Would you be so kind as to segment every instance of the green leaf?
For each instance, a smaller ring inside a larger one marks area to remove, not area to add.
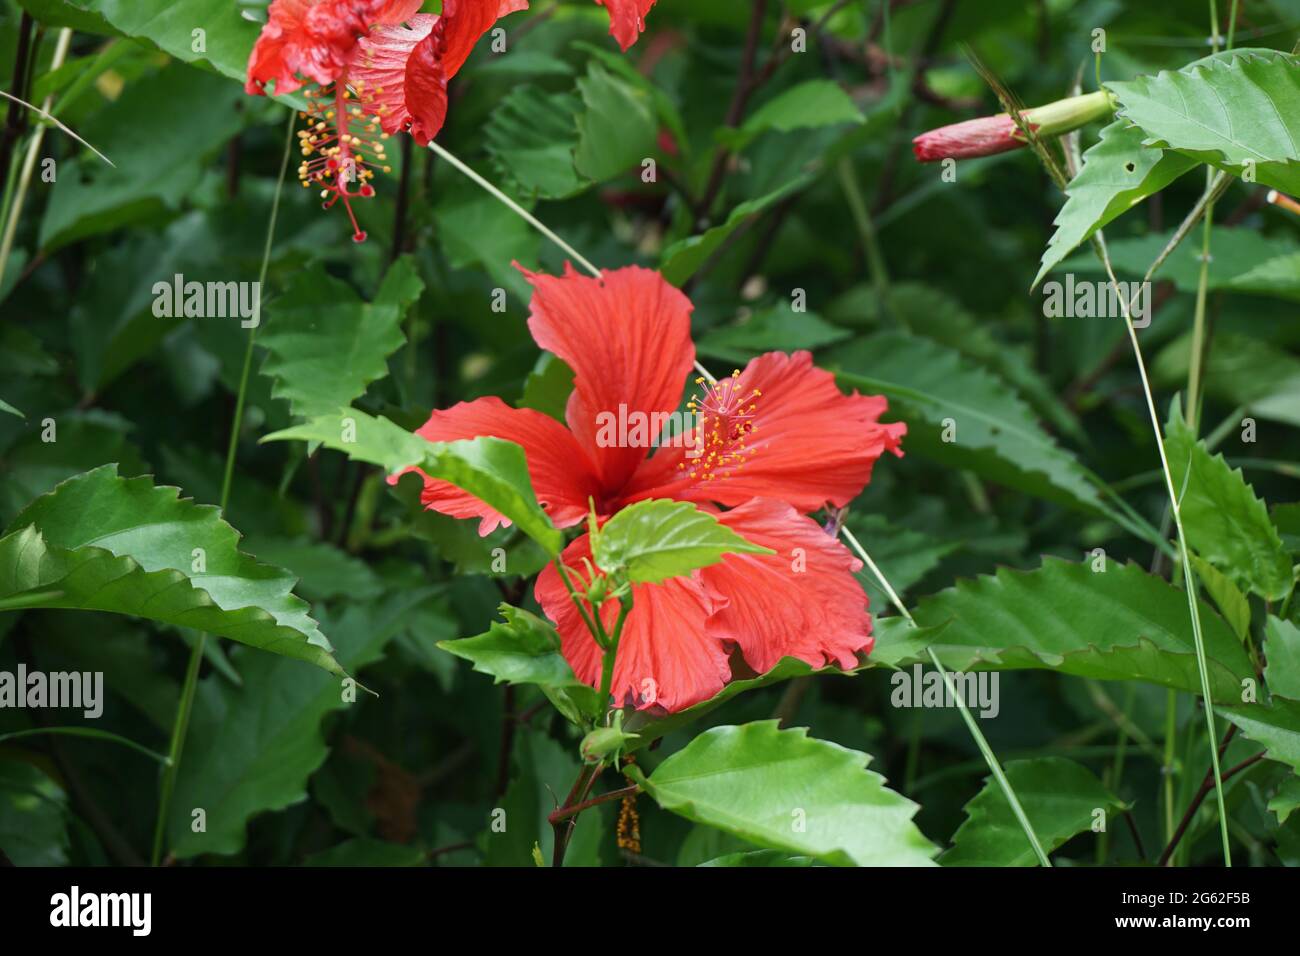
[[[370,838],[362,837],[348,840],[329,849],[309,856],[304,862],[304,866],[317,867],[415,867],[424,865],[425,853],[417,847],[397,844]]]
[[[324,541],[305,539],[294,540],[249,535],[245,541],[248,552],[264,561],[285,568],[298,578],[297,591],[312,602],[343,598],[353,601],[363,601],[378,597],[383,587],[378,577],[365,562]]]
[[[1111,811],[1124,809],[1124,804],[1102,784],[1089,769],[1073,761],[1058,756],[1006,762],[1004,771],[1038,838],[1049,854],[1073,837],[1093,828],[1097,809],[1105,811],[1107,827]],[[953,846],[940,859],[941,864],[949,866],[1036,866],[1037,858],[1000,785],[989,776],[982,790],[965,806],[966,818],[953,837]]]
[[[1205,393],[1234,406],[1243,406],[1245,414],[1300,427],[1300,359],[1254,336],[1226,333],[1215,334],[1213,347],[1205,356],[1203,374]],[[1187,381],[1192,339],[1191,333],[1170,343],[1157,357],[1153,365],[1153,374],[1159,384],[1172,388],[1179,388]]]
[[[636,167],[655,154],[658,128],[653,109],[645,92],[617,78],[594,60],[589,64],[587,76],[579,80],[577,85],[585,108],[577,117],[578,140],[574,156],[574,165],[578,173],[595,182],[603,182]]]
[[[726,868],[741,867],[790,867],[799,868],[812,866],[815,862],[812,858],[805,856],[794,856],[774,850],[756,850],[758,851],[739,852],[721,856],[698,865],[702,867],[722,867]]]
[[[1106,571],[1091,571],[1092,561],[1068,562],[1048,557],[1040,568],[1030,571],[998,570],[995,575],[960,581],[956,586],[921,600],[912,613],[923,631],[916,632],[894,616],[877,621],[877,642],[870,659],[877,664],[895,666],[930,661],[926,649],[931,645],[947,667],[952,670],[1045,668],[1080,677],[1114,680],[1138,680],[1199,694],[1200,683],[1185,592],[1135,565],[1106,564]],[[1202,603],[1201,616],[1210,682],[1215,702],[1239,702],[1242,679],[1253,676],[1253,668],[1240,642],[1208,605]]]
[[[297,440],[323,443],[326,447],[343,452],[352,459],[378,465],[393,475],[415,466],[430,477],[445,480],[474,495],[510,519],[553,556],[559,553],[564,539],[537,502],[533,492],[523,449],[514,443],[487,436],[446,443],[432,443],[386,419],[373,417],[357,410],[344,408],[338,414],[322,416],[263,437],[262,441]]]
[[[785,90],[756,109],[738,130],[720,130],[717,137],[734,150],[741,149],[761,133],[772,130],[782,132],[844,124],[861,124],[865,117],[840,85],[827,79],[806,81]]]
[[[1195,554],[1190,554],[1197,579],[1213,599],[1221,614],[1240,640],[1245,641],[1250,629],[1251,614],[1248,599],[1229,578],[1204,559]]]
[[[201,160],[217,150],[242,128],[243,116],[235,105],[244,95],[240,87],[213,75],[173,63],[155,74],[128,85],[120,96],[77,130],[116,165],[110,167],[94,156],[62,161],[40,226],[40,246],[47,253],[74,240],[107,231],[130,222],[180,208],[198,189],[205,169]],[[190,20],[191,27],[204,21]],[[223,0],[210,0],[225,7]]]
[[[1296,82],[1300,59],[1280,51],[1261,49],[1242,49],[1203,58],[1181,69],[1107,85],[1120,101],[1116,116],[1139,126],[1146,136],[1144,144],[1170,148],[1241,177],[1246,163],[1254,164],[1254,181],[1293,193],[1300,190],[1300,85]]]
[[[258,341],[269,353],[261,371],[275,381],[271,396],[287,400],[294,415],[309,418],[328,414],[362,396],[370,383],[388,375],[387,358],[406,343],[401,324],[406,312],[424,289],[410,257],[401,257],[390,268],[373,303],[363,302],[347,283],[329,276],[322,267],[297,272],[286,289],[265,311],[266,327]]]
[[[815,350],[851,338],[852,332],[831,324],[812,312],[795,312],[787,302],[758,312],[741,324],[718,327],[704,334],[697,342],[697,349],[702,354],[742,364],[762,352],[775,351]]]
[[[567,364],[549,352],[542,352],[537,364],[525,379],[522,396],[517,404],[522,408],[531,408],[545,413],[564,424],[567,401],[574,388],[574,373]]]
[[[844,384],[887,396],[891,404],[891,416],[908,422],[908,449],[950,466],[968,468],[989,479],[1065,505],[1105,515],[1127,528],[1131,523],[1102,500],[1097,479],[1041,428],[1031,410],[1006,384],[986,370],[967,362],[959,353],[924,338],[886,331],[829,353],[827,363]],[[952,440],[944,441],[946,428]]]
[[[671,578],[689,575],[695,569],[718,563],[728,553],[774,553],[771,549],[751,544],[708,513],[700,511],[693,503],[660,499],[640,501],[620,510],[592,535],[592,552],[596,565],[608,574],[624,574],[631,583],[658,583]]]
[[[632,764],[627,771],[662,807],[696,822],[712,826],[763,847],[809,856],[837,865],[886,866],[929,865],[935,849],[911,821],[918,805],[885,787],[883,777],[865,768],[871,756],[808,736],[805,728],[781,730],[775,720],[709,729],[657,767],[648,778]]]
[[[1216,707],[1216,711],[1237,726],[1244,736],[1264,746],[1267,759],[1289,765],[1296,773],[1300,774],[1300,702],[1276,697],[1270,707],[1259,703]]]
[[[1101,130],[1099,141],[1083,154],[1083,165],[1066,189],[1067,199],[1054,221],[1056,230],[1042,256],[1041,266],[1031,286],[1035,288],[1048,272],[1073,250],[1110,222],[1151,195],[1161,190],[1197,164],[1195,160],[1176,152],[1143,148],[1143,132],[1118,119]]]
[[[225,0],[60,0],[22,0],[23,5],[39,14],[48,13],[69,18],[79,29],[120,32],[124,36],[145,39],[175,58],[190,63],[208,63],[219,72],[242,83],[251,51],[260,29],[259,25],[242,16],[240,6]],[[202,29],[203,50],[197,51],[195,29]]]
[[[590,186],[590,181],[578,173],[574,165],[574,151],[578,145],[578,133],[574,118],[582,112],[582,100],[574,93],[558,94],[544,91],[533,84],[515,87],[495,108],[484,130],[486,148],[502,178],[516,187],[519,194],[536,199],[557,199],[571,196]]]
[[[216,674],[201,680],[195,697],[185,752],[177,778],[168,829],[173,854],[183,860],[206,853],[235,854],[244,847],[246,823],[259,813],[282,809],[306,799],[308,778],[323,764],[329,752],[320,728],[321,720],[331,712],[360,707],[368,696],[345,694],[337,681],[269,656],[241,654],[236,660],[244,685],[237,688]],[[405,612],[429,597],[428,588],[408,591],[377,604],[354,604],[329,625],[336,638],[340,660],[353,673],[381,658],[385,645],[403,625]],[[195,809],[204,810],[206,831],[197,833],[192,826]]]
[[[2,411],[21,418],[27,417],[19,410],[5,401],[0,400],[0,411]]]
[[[65,866],[69,863],[68,798],[66,792],[49,776],[35,765],[11,759],[0,760],[0,845],[16,867]]]
[[[1165,447],[1174,486],[1180,497],[1181,518],[1189,546],[1242,586],[1269,600],[1280,600],[1291,590],[1293,578],[1291,561],[1263,503],[1245,481],[1240,469],[1232,469],[1221,455],[1212,455],[1187,426],[1175,403],[1166,428]]]
[[[1265,651],[1267,659],[1264,675],[1270,694],[1300,701],[1300,628],[1291,622],[1269,615],[1265,625]]]
[[[150,478],[121,479],[115,465],[106,465],[64,482],[21,512],[0,541],[0,599],[23,599],[24,606],[102,611],[132,615],[223,636],[255,648],[309,662],[339,676],[344,674],[326,638],[308,615],[308,605],[291,593],[295,578],[278,568],[261,564],[238,550],[239,534],[221,518],[219,509],[179,498],[179,489],[154,485]]]
[[[506,622],[494,622],[486,633],[474,637],[437,642],[439,647],[472,663],[475,671],[493,676],[496,683],[539,685],[565,717],[578,724],[585,723],[601,712],[597,691],[577,679],[561,651],[559,635],[551,625],[530,612],[503,603],[499,608]]]
[[[1285,779],[1280,786],[1277,793],[1268,801],[1267,809],[1277,814],[1279,824],[1285,823],[1287,819],[1293,811],[1300,807],[1300,777],[1292,776]]]
[[[779,201],[809,185],[815,178],[810,174],[804,174],[759,197],[742,202],[733,208],[724,222],[697,235],[687,237],[676,242],[662,252],[659,270],[666,280],[679,287],[694,274],[723,243],[730,236],[745,223]]]

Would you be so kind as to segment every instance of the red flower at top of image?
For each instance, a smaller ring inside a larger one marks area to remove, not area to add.
[[[651,452],[650,441],[609,442],[610,416],[653,422],[678,409],[696,353],[690,334],[691,302],[656,272],[635,266],[606,272],[598,279],[577,275],[570,267],[562,277],[523,272],[534,289],[528,325],[536,343],[566,362],[575,376],[564,425],[540,411],[512,407],[492,396],[435,411],[417,433],[434,442],[495,435],[523,446],[536,495],[557,527],[574,526],[587,516],[591,499],[600,520],[641,499],[667,498],[695,502],[748,541],[772,549],[775,554],[734,554],[689,576],[636,586],[617,656],[612,689],[616,703],[677,711],[714,695],[731,678],[730,651],[737,647],[749,667],[761,674],[788,655],[818,667],[831,662],[849,669],[873,644],[866,597],[854,574],[861,564],[806,514],[827,506],[844,506],[861,492],[883,452],[898,454],[905,424],[879,422],[888,405],[883,397],[841,393],[831,374],[813,366],[809,352],[763,354],[716,384],[698,377],[693,409],[703,436],[701,456],[681,443]],[[552,564],[537,578],[536,597],[561,634],[563,652],[579,679],[597,686],[603,658]],[[426,478],[421,500],[429,508],[457,518],[479,517],[482,535],[507,521],[490,506],[452,485]],[[585,533],[568,545],[561,558],[585,588],[589,539]],[[600,608],[612,627],[619,601],[611,599]]]
[[[351,199],[371,197],[375,169],[389,172],[383,142],[392,132],[407,131],[423,146],[442,128],[447,113],[447,83],[466,61],[476,42],[501,16],[527,8],[527,0],[444,0],[442,15],[418,14],[422,0],[273,0],[266,24],[249,59],[246,91],[263,95],[271,82],[276,94],[291,93],[309,82],[318,86],[307,90],[306,128],[298,133],[303,157],[297,171],[303,187],[319,187],[325,209],[342,200],[358,242],[366,239],[353,214]]]
[[[634,44],[645,27],[644,19],[657,0],[594,0],[606,8],[610,17],[610,33],[620,45],[621,49],[625,52]]]

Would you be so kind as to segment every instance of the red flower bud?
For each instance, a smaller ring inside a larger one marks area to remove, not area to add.
[[[913,141],[913,149],[917,159],[922,162],[931,162],[949,158],[968,158],[993,155],[1024,146],[1027,141],[1011,117],[1004,113],[949,125],[918,135]],[[1049,137],[1068,132],[1109,114],[1114,106],[1110,92],[1103,90],[1065,99],[1021,112],[1022,120],[1041,137]]]

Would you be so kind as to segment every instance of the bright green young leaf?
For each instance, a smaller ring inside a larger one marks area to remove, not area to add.
[[[628,772],[660,806],[693,821],[712,826],[762,847],[816,858],[835,865],[886,866],[929,865],[935,849],[911,820],[918,806],[885,786],[883,777],[865,768],[871,756],[808,736],[805,728],[781,730],[774,719],[742,725],[711,728],[659,765],[648,778],[631,764]]]
[[[1006,762],[1004,771],[1043,847],[1050,853],[1076,835],[1089,831],[1098,821],[1096,810],[1105,811],[1101,821],[1109,827],[1111,811],[1124,809],[1124,803],[1107,789],[1089,769],[1073,761],[1058,756]],[[939,860],[946,866],[1032,866],[1038,860],[1000,785],[989,776],[982,790],[965,806],[966,818],[953,837],[953,846]]]
[[[377,465],[394,475],[415,466],[430,477],[445,480],[481,499],[518,525],[521,530],[542,545],[552,556],[559,553],[563,540],[534,496],[523,449],[514,443],[490,437],[433,444],[386,419],[373,417],[357,410],[344,408],[334,415],[326,415],[263,437],[262,441],[293,440],[319,442],[354,459]]]
[[[1082,167],[1066,189],[1067,198],[1054,222],[1056,229],[1043,254],[1040,268],[1033,282],[1035,287],[1062,259],[1101,228],[1197,165],[1195,160],[1176,152],[1145,148],[1142,144],[1144,133],[1121,120],[1116,120],[1101,130],[1099,141],[1084,153]]]
[[[644,91],[621,80],[594,61],[589,64],[587,76],[579,80],[577,85],[585,110],[577,115],[578,140],[574,156],[574,165],[578,173],[592,181],[602,182],[635,168],[639,176],[642,161],[655,154],[658,127],[652,106]]]
[[[843,124],[861,124],[864,120],[864,116],[841,86],[833,81],[822,79],[805,81],[782,92],[756,109],[738,130],[721,130],[718,135],[731,149],[741,149],[761,133],[771,130],[782,132]]]
[[[1135,565],[1107,564],[1105,571],[1092,571],[1090,561],[1068,562],[1048,557],[1040,568],[1030,571],[999,569],[995,575],[959,581],[956,586],[921,600],[912,613],[923,631],[918,633],[893,616],[877,621],[877,643],[870,659],[879,664],[897,666],[928,661],[927,646],[932,646],[946,666],[954,670],[1045,668],[1081,677],[1112,680],[1138,680],[1199,694],[1200,683],[1185,593]],[[1206,603],[1200,609],[1211,686],[1216,702],[1230,703],[1240,701],[1241,680],[1254,672],[1240,641]]]
[[[178,775],[168,823],[169,843],[175,856],[183,860],[206,853],[235,854],[244,847],[246,823],[259,813],[282,809],[306,799],[308,778],[323,764],[329,751],[320,729],[321,719],[331,712],[360,707],[367,695],[342,691],[338,682],[268,656],[243,654],[236,661],[244,686],[235,687],[216,674],[201,680],[194,702],[186,748]],[[385,646],[403,625],[405,612],[429,597],[429,589],[409,591],[375,604],[352,604],[331,625],[341,662],[353,673],[381,658]],[[206,830],[198,833],[192,825],[194,808],[204,809]]]
[[[773,553],[770,549],[752,544],[718,521],[716,517],[700,510],[690,502],[657,499],[641,501],[622,509],[592,536],[592,552],[596,565],[608,574],[623,573],[631,583],[658,583],[673,577],[687,576],[695,569],[718,563],[728,553]]]
[[[370,383],[388,375],[387,358],[406,342],[402,329],[403,317],[424,289],[410,256],[398,259],[388,271],[373,303],[363,302],[348,284],[332,277],[321,268],[297,272],[287,288],[263,311],[265,326],[257,341],[270,352],[261,371],[274,380],[273,397],[287,399],[293,414],[307,419],[327,414],[360,398]]]
[[[1144,144],[1170,148],[1239,176],[1253,167],[1253,181],[1293,193],[1300,192],[1300,86],[1296,81],[1300,60],[1290,54],[1264,49],[1241,49],[1206,57],[1178,70],[1107,84],[1119,101],[1117,116],[1141,128],[1146,137]]]
[[[561,652],[559,635],[549,623],[522,609],[503,603],[499,610],[505,618],[505,622],[494,622],[486,633],[470,638],[440,641],[439,647],[472,663],[475,671],[493,676],[496,683],[539,685],[555,705],[569,720],[582,724],[600,713],[598,694],[594,689],[578,680]]]
[[[259,649],[315,664],[333,674],[344,675],[328,641],[308,614],[308,605],[291,593],[295,579],[283,570],[259,563],[237,549],[239,534],[221,518],[219,509],[179,498],[178,489],[154,485],[150,478],[119,478],[115,465],[105,465],[64,482],[21,512],[0,541],[0,598],[29,607],[93,610],[132,615],[219,635]]]
[[[1264,649],[1267,659],[1264,675],[1270,694],[1300,701],[1300,628],[1290,622],[1270,615],[1266,621]]]
[[[1187,426],[1176,404],[1167,423],[1165,445],[1175,490],[1180,496],[1182,520],[1189,546],[1239,584],[1269,600],[1280,600],[1289,592],[1293,581],[1291,561],[1264,505],[1245,480],[1240,469],[1231,469],[1221,454],[1212,456]]]

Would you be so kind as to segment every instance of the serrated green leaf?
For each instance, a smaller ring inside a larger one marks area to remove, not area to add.
[[[1300,702],[1277,697],[1269,706],[1258,703],[1216,707],[1216,711],[1237,726],[1242,735],[1264,746],[1266,758],[1289,766],[1300,775]]]
[[[1264,504],[1246,482],[1240,469],[1231,469],[1221,454],[1213,456],[1186,425],[1176,404],[1165,430],[1165,446],[1174,487],[1180,498],[1180,511],[1189,546],[1239,584],[1270,600],[1280,600],[1290,591],[1293,579],[1291,562]]]
[[[1147,145],[1166,147],[1239,176],[1248,162],[1254,166],[1254,181],[1293,193],[1300,191],[1300,59],[1290,54],[1264,49],[1241,49],[1206,57],[1180,69],[1107,85],[1120,101],[1117,116],[1143,129]]]
[[[1122,809],[1125,804],[1102,784],[1089,769],[1073,761],[1058,757],[1006,762],[1004,772],[1045,850],[1050,853],[1075,836],[1091,829],[1097,819],[1095,811],[1104,810],[1106,825],[1112,810]],[[966,818],[953,837],[953,845],[939,860],[945,866],[1029,866],[1037,864],[1037,857],[999,784],[989,776],[982,790],[965,806]]]
[[[243,848],[247,823],[257,814],[290,806],[306,799],[308,778],[323,764],[329,751],[319,725],[330,712],[363,706],[366,695],[346,694],[337,681],[267,656],[244,655],[236,660],[244,685],[236,688],[216,674],[201,680],[195,697],[184,757],[177,777],[168,824],[169,843],[176,858],[187,859],[206,853],[234,854]],[[381,657],[385,646],[403,625],[405,612],[429,597],[430,589],[419,589],[394,596],[376,604],[353,604],[330,624],[342,663],[354,673]],[[203,809],[206,829],[198,832],[193,826],[195,809]]]
[[[274,380],[273,397],[288,400],[293,415],[309,418],[325,415],[360,398],[370,383],[388,375],[387,359],[406,342],[401,325],[406,312],[424,289],[410,257],[399,258],[389,270],[373,303],[363,302],[348,284],[332,277],[321,268],[296,273],[283,293],[263,311],[266,326],[258,341],[269,353],[260,371]]]
[[[535,86],[525,85],[514,88],[494,110],[484,130],[486,148],[496,167],[506,181],[515,184],[520,195],[538,199],[567,198],[585,189],[592,182],[579,174],[574,165],[574,151],[578,144],[578,132],[574,118],[582,111],[582,101],[577,95],[546,92]]]
[[[334,415],[322,416],[264,437],[261,441],[296,440],[319,442],[354,459],[382,467],[392,475],[416,466],[430,477],[445,480],[477,497],[500,512],[554,556],[558,554],[564,540],[535,499],[523,449],[514,443],[490,437],[433,444],[386,419],[373,417],[357,410],[344,408]]]
[[[658,126],[647,95],[641,90],[616,77],[593,60],[588,67],[588,74],[577,83],[585,110],[577,116],[578,141],[574,155],[574,166],[579,174],[594,182],[603,182],[640,165],[644,159],[652,157],[656,149]]]
[[[1197,579],[1213,599],[1221,614],[1240,640],[1244,641],[1249,633],[1251,613],[1248,600],[1230,579],[1211,564],[1196,554],[1191,554],[1191,558]]]
[[[493,623],[487,632],[474,637],[437,642],[439,647],[472,663],[475,671],[493,676],[496,683],[539,685],[559,710],[574,723],[584,723],[600,713],[600,701],[596,690],[578,680],[561,651],[559,635],[549,623],[522,609],[503,603],[499,609],[506,621]]]
[[[908,449],[952,466],[968,468],[992,480],[1046,499],[1110,517],[1126,528],[1132,524],[1101,498],[1097,479],[1039,426],[1031,410],[1007,385],[987,371],[966,361],[959,353],[926,339],[901,333],[885,332],[862,339],[827,354],[826,364],[844,384],[888,397],[894,414],[908,422]],[[943,440],[950,421],[952,441]]]
[[[1041,265],[1031,287],[1035,287],[1062,259],[1101,228],[1154,193],[1158,192],[1198,164],[1195,160],[1176,152],[1143,148],[1143,132],[1118,119],[1101,130],[1099,141],[1082,155],[1083,165],[1066,190],[1067,199],[1053,222],[1056,228],[1042,256]]]
[[[1068,562],[1049,557],[1036,571],[998,570],[995,575],[960,581],[956,586],[921,600],[912,613],[922,630],[920,634],[894,616],[877,621],[877,642],[870,658],[876,663],[893,666],[929,661],[927,648],[932,646],[947,667],[956,670],[1045,668],[1082,677],[1113,680],[1138,680],[1199,694],[1200,682],[1185,593],[1135,565],[1107,564],[1105,571],[1091,571],[1092,561]],[[1200,609],[1211,689],[1216,702],[1230,703],[1240,701],[1241,679],[1253,676],[1251,663],[1238,639],[1206,603]]]
[[[763,847],[816,858],[835,865],[890,866],[929,865],[935,849],[911,821],[918,805],[885,787],[883,777],[865,768],[871,756],[808,736],[805,728],[781,730],[775,720],[709,729],[657,767],[648,778],[632,764],[627,771],[660,806],[696,822],[712,826]]]
[[[1279,824],[1285,823],[1290,814],[1300,807],[1300,777],[1292,776],[1285,779],[1279,787],[1278,791],[1269,801],[1267,809],[1277,814]]]
[[[308,615],[309,606],[291,593],[295,578],[279,568],[261,564],[237,549],[238,533],[221,518],[219,509],[179,498],[179,489],[154,485],[150,478],[121,479],[115,465],[106,465],[66,481],[21,511],[0,543],[0,599],[22,600],[24,606],[102,611],[132,615],[223,636],[255,648],[309,662],[339,676],[344,673],[319,627]]]
[[[620,510],[592,536],[592,552],[596,565],[608,574],[623,574],[630,583],[658,583],[671,578],[689,575],[695,569],[718,563],[728,553],[774,553],[770,549],[752,544],[718,521],[716,517],[700,510],[690,502],[657,499],[640,501]]]
[[[1264,648],[1267,659],[1264,675],[1270,694],[1300,701],[1300,628],[1291,622],[1269,615],[1265,627],[1265,643]]]

